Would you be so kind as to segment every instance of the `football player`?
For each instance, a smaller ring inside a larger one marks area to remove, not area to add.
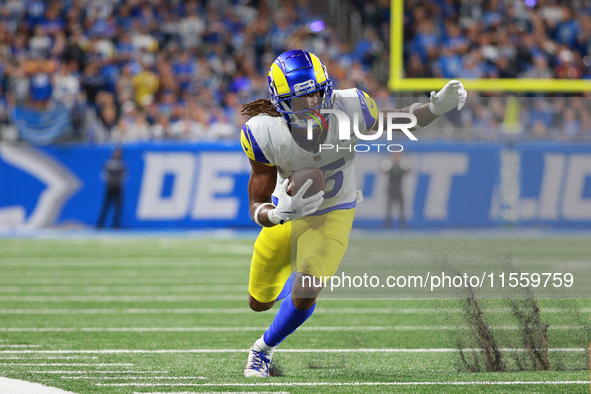
[[[346,249],[353,222],[357,197],[353,164],[355,151],[344,148],[343,143],[354,144],[358,141],[351,126],[351,140],[339,140],[338,122],[334,115],[323,117],[321,109],[339,109],[358,121],[357,131],[366,134],[379,129],[379,112],[375,102],[368,94],[357,89],[333,90],[332,82],[323,63],[314,54],[301,50],[291,50],[280,55],[271,65],[268,76],[271,100],[260,99],[243,106],[243,114],[251,117],[241,129],[241,144],[249,159],[251,170],[248,190],[252,220],[263,227],[254,245],[249,278],[249,307],[258,312],[268,310],[279,300],[285,297],[269,329],[251,346],[244,376],[249,377],[267,377],[274,349],[312,315],[321,286],[316,285],[324,278],[332,276],[337,270]],[[430,103],[422,104],[418,103],[391,112],[413,114],[417,120],[415,130],[425,127],[439,116],[455,108],[461,109],[466,99],[466,91],[460,81],[450,81],[439,93],[431,92]],[[310,178],[292,197],[287,191],[290,173],[306,167],[317,167],[325,173],[326,189],[308,197],[303,196],[313,183]],[[339,145],[342,149],[321,151],[320,144]],[[308,135],[307,122],[311,119],[314,124],[312,138]]]

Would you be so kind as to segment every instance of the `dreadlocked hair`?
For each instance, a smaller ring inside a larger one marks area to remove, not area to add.
[[[253,117],[260,114],[265,114],[273,117],[277,117],[282,116],[275,108],[271,101],[267,99],[258,99],[242,106],[241,113],[243,115]]]

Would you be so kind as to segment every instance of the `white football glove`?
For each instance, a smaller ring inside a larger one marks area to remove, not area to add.
[[[432,113],[439,116],[444,114],[457,107],[460,111],[465,103],[467,97],[467,93],[462,83],[457,80],[451,80],[446,84],[442,90],[438,92],[432,91],[430,97],[430,103],[429,107]]]
[[[300,189],[294,196],[289,196],[286,190],[289,183],[289,179],[285,179],[279,189],[278,196],[278,202],[276,207],[267,213],[269,220],[275,224],[282,224],[289,221],[309,215],[317,211],[323,200],[324,190],[312,196],[305,198],[303,196],[313,183],[312,179],[308,179]]]

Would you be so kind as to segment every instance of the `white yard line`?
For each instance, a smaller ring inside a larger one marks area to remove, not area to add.
[[[0,295],[0,302],[39,302],[43,303],[62,302],[189,302],[212,301],[246,301],[248,297],[246,293],[242,295],[153,295],[149,294],[143,295],[49,295]],[[353,309],[358,311],[354,313],[385,313],[408,314],[429,314],[464,313],[462,308],[379,308],[363,309],[364,307],[357,308],[317,308],[315,313],[350,313]],[[567,313],[574,310],[580,313],[591,313],[591,307],[574,309],[562,308],[545,308],[540,308],[543,313]],[[320,298],[321,303],[357,302],[361,299],[341,298]],[[485,308],[485,312],[498,313],[511,313],[511,308]],[[388,299],[378,298],[373,301],[394,301],[416,300],[407,298],[392,298]],[[234,313],[231,308],[219,308],[217,312]],[[246,308],[240,313],[250,313],[250,309]]]
[[[213,282],[209,276],[206,276],[209,280],[202,279],[205,274],[217,274],[218,272],[214,270],[208,270],[205,273],[203,267],[196,267],[193,269],[184,269],[180,268],[173,270],[149,270],[144,268],[132,269],[111,269],[107,270],[103,269],[67,270],[54,269],[49,272],[41,270],[37,270],[33,272],[27,270],[26,277],[23,277],[23,272],[19,270],[3,270],[3,275],[0,279],[0,284],[5,285],[36,284],[59,284],[63,281],[74,282],[77,284],[101,284],[100,282],[107,280],[112,281],[116,279],[123,284],[132,283],[138,283],[139,280],[143,281],[155,281],[180,282],[191,281],[185,284],[197,285],[202,284],[207,285],[216,284],[237,285],[244,284],[244,278],[242,275],[238,280],[236,275],[219,277]]]
[[[95,364],[89,363],[0,363],[0,365],[7,366],[45,366],[43,367],[50,366],[83,366],[87,367],[120,366],[132,366],[135,364],[127,363],[99,363]]]
[[[34,295],[45,294],[47,293],[52,295],[59,294],[64,294],[68,295],[88,293],[100,293],[109,295],[124,296],[132,294],[150,296],[156,294],[170,295],[170,293],[186,293],[181,295],[221,296],[228,295],[234,296],[247,295],[247,285],[235,290],[227,289],[218,289],[214,288],[210,289],[198,288],[194,286],[176,285],[143,286],[125,285],[120,285],[114,286],[110,285],[96,286],[51,286],[43,285],[34,287],[12,286],[1,287],[0,292],[3,295],[9,295],[5,293],[25,295],[29,294]]]
[[[250,349],[147,349],[101,349],[99,350],[6,350],[0,351],[0,354],[192,354],[227,353],[246,353]],[[386,348],[378,349],[374,348],[340,349],[323,349],[313,348],[311,349],[282,349],[277,352],[282,353],[454,353],[459,351],[455,348],[419,348],[415,349],[403,348]],[[584,347],[578,347],[574,348],[549,348],[549,352],[588,352],[590,348]],[[509,352],[516,352],[529,351],[525,349],[501,348],[500,351]],[[462,349],[466,352],[480,352],[482,349],[474,348]],[[96,366],[101,364],[90,364]]]
[[[24,287],[47,286],[72,286],[76,287],[87,286],[117,285],[120,286],[185,286],[214,287],[224,286],[230,289],[242,289],[246,286],[243,280],[236,283],[235,279],[228,283],[211,283],[211,279],[208,283],[199,283],[194,277],[200,274],[198,273],[189,273],[171,278],[169,275],[157,277],[144,276],[128,277],[113,276],[99,278],[92,277],[90,273],[80,277],[66,278],[61,277],[57,278],[50,277],[28,278],[27,280],[14,278],[4,278],[4,280],[0,280],[0,290],[6,286],[20,286]],[[114,275],[118,275],[115,271]]]
[[[202,376],[196,376],[192,377],[182,376],[179,377],[175,376],[116,376],[61,376],[60,378],[64,379],[77,380],[94,380],[98,379],[113,380],[135,380],[150,379],[154,379],[183,380],[205,380],[209,378]]]
[[[70,267],[78,267],[82,268],[97,267],[110,267],[115,266],[128,268],[163,267],[161,268],[180,267],[198,268],[211,267],[217,268],[220,267],[244,267],[244,261],[231,261],[221,258],[210,259],[198,256],[191,258],[182,258],[187,261],[170,261],[165,258],[144,258],[148,261],[133,262],[126,258],[107,258],[103,259],[77,258],[71,258],[70,261],[66,261],[67,257],[63,257],[64,260],[52,261],[45,258],[41,258],[36,261],[29,258],[25,261],[18,257],[7,257],[0,265],[0,267],[25,267],[29,268],[36,267],[43,269]],[[10,258],[17,261],[8,261]]]
[[[210,333],[221,332],[264,331],[269,327],[259,327],[27,327],[0,327],[0,332],[206,332]],[[468,326],[305,326],[298,328],[298,331],[387,331],[450,331],[472,329]],[[559,326],[549,325],[548,330],[577,330],[588,329],[588,326],[578,325],[563,325]],[[523,327],[517,326],[491,326],[492,329],[505,330],[518,330]],[[37,347],[40,345],[29,345],[32,347]]]
[[[87,374],[91,373],[110,374],[165,374],[169,371],[112,371],[80,370],[76,371],[60,370],[31,370],[26,373],[47,374]]]
[[[220,314],[227,313],[222,310],[221,312],[215,308],[124,308],[120,309],[112,308],[104,309],[0,309],[0,315],[52,315],[75,314]],[[251,313],[251,309],[236,309],[229,313]]]
[[[26,348],[37,347],[41,347],[41,345],[37,345],[19,344],[0,344],[0,348]]]
[[[248,299],[247,294],[238,296],[229,295],[210,295],[168,296],[164,295],[160,296],[147,295],[131,296],[126,295],[102,296],[95,295],[89,296],[0,296],[0,302],[188,302],[211,301],[244,301]]]
[[[459,382],[360,382],[292,382],[246,383],[95,383],[96,386],[121,387],[133,386],[140,387],[155,387],[159,386],[174,387],[182,386],[205,387],[289,387],[310,386],[314,387],[319,386],[412,386],[426,385],[441,386],[459,386],[482,385],[561,385],[584,384],[589,385],[591,381],[577,380],[579,381],[481,381]]]
[[[196,249],[195,264],[199,264],[198,258],[213,254],[216,255],[231,255],[248,256],[252,254],[253,248],[252,246],[233,245],[229,244],[224,245],[210,244]],[[90,245],[88,249],[79,248],[78,245],[72,244],[72,249],[53,247],[45,249],[41,248],[37,250],[46,250],[48,254],[76,251],[77,252],[87,252],[92,258],[92,253],[96,251],[103,251],[99,249],[93,249],[94,245]],[[16,252],[30,252],[30,249],[24,245],[20,246],[10,247],[9,251],[13,253]],[[129,260],[142,259],[139,257],[114,256],[114,258]],[[170,246],[163,246],[159,245],[160,248],[167,248],[172,249],[177,248],[183,244],[175,244]],[[171,257],[163,256],[152,256],[151,259],[162,259],[164,260]],[[115,249],[118,250],[126,250],[130,246],[124,245],[120,245],[122,249]],[[112,243],[105,243],[105,245],[114,246]],[[73,259],[80,259],[80,257],[69,257]],[[136,247],[140,247],[143,245],[133,245]],[[94,257],[94,259],[99,259],[102,257]],[[102,259],[108,260],[108,256]],[[153,246],[146,243],[146,246]],[[119,245],[115,245],[115,247],[119,247]]]
[[[120,309],[112,308],[103,308],[99,309],[0,309],[0,315],[87,315],[110,314],[157,314],[161,313],[172,314],[219,314],[221,313],[214,308],[124,308]],[[253,312],[249,309],[237,309],[235,313],[241,311],[240,313],[248,313]]]
[[[21,308],[11,309],[0,309],[0,315],[23,314],[27,315],[38,314],[42,315],[53,314],[157,314],[161,313],[170,314],[214,314],[218,315],[227,314],[250,314],[254,313],[248,307],[242,308],[119,308],[72,309],[60,308],[52,309],[48,308],[40,309],[25,309]],[[464,312],[460,309],[456,309],[406,308],[316,308],[315,314],[422,314],[445,313],[457,313]],[[541,308],[541,313],[554,313],[565,312],[565,309],[555,308],[545,309]],[[511,310],[507,308],[486,309],[487,312],[496,313],[509,313]],[[591,313],[591,308],[583,308],[576,311],[584,313]]]
[[[54,359],[59,360],[63,360],[84,359],[96,359],[100,358],[97,356],[44,356],[40,357],[30,356],[0,356],[0,360],[31,360],[35,359],[46,360],[50,360]]]
[[[197,392],[191,391],[192,392],[187,391],[179,392],[174,391],[158,392],[151,391],[147,392],[141,391],[143,392],[137,392],[137,391],[132,394],[148,394],[146,393],[153,394],[290,394],[290,392],[282,391],[225,391],[205,392],[201,391]]]
[[[200,291],[204,292],[223,291],[236,291],[247,290],[247,284],[234,285],[216,284],[211,284],[207,285],[203,284],[171,283],[138,284],[131,281],[127,283],[107,284],[93,283],[95,284],[80,284],[76,283],[64,284],[26,284],[0,285],[0,292],[14,292],[14,289],[20,289],[22,293],[23,288],[29,289],[34,292],[39,291],[39,289],[51,289],[55,291],[59,290],[78,291],[82,289],[89,291],[93,289],[100,289],[106,287],[110,289],[130,289],[141,290],[146,292],[157,291],[162,291],[163,288],[172,288],[177,290],[181,289],[188,292],[193,292]]]

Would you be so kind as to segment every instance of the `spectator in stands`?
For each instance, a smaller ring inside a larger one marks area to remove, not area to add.
[[[150,127],[145,116],[142,111],[137,109],[135,104],[130,100],[122,105],[122,115],[118,122],[116,127],[111,130],[111,140],[116,142],[125,143],[143,141],[147,141],[151,139]]]
[[[485,73],[486,69],[481,50],[475,50],[470,53],[464,56],[463,61],[463,70],[461,76],[463,78],[485,78],[486,74]]]
[[[450,47],[446,47],[443,49],[442,56],[435,62],[434,69],[434,76],[438,78],[443,78],[450,79],[456,77],[462,73],[462,61],[460,56]]]
[[[579,119],[575,110],[569,105],[564,111],[562,123],[559,127],[560,134],[559,139],[571,140],[575,139],[580,132],[581,128],[581,123]]]
[[[552,79],[552,72],[548,66],[548,62],[546,56],[542,54],[535,56],[534,61],[534,67],[529,69],[521,75],[523,78],[542,79]]]
[[[155,96],[159,88],[159,83],[160,83],[158,75],[148,68],[147,64],[143,63],[140,70],[133,78],[132,82],[134,90],[134,96],[136,104],[142,107],[150,104],[155,100]]]
[[[554,118],[554,114],[548,102],[543,98],[539,97],[534,100],[533,105],[529,112],[529,119],[528,124],[532,126],[538,124],[542,124],[546,128],[550,128],[553,124]]]
[[[114,105],[110,105],[102,108],[99,116],[105,131],[105,134],[110,138],[112,131],[116,128],[118,121],[117,115],[117,111]]]
[[[423,78],[428,76],[427,71],[425,65],[421,59],[420,55],[417,53],[412,53],[410,59],[405,70],[407,78]]]
[[[103,76],[98,72],[100,71],[99,66],[97,62],[89,62],[84,68],[82,77],[81,78],[81,83],[87,97],[89,104],[94,105],[96,100],[97,95],[103,90],[105,90],[106,86],[105,80]]]
[[[46,32],[43,26],[39,24],[35,28],[33,36],[29,39],[28,44],[29,49],[31,57],[36,58],[42,59],[49,58],[50,51],[53,44],[52,39]]]
[[[534,139],[547,139],[551,136],[550,135],[548,128],[544,122],[539,120],[533,123],[531,131],[531,138]]]
[[[52,83],[50,77],[47,73],[39,72],[32,75],[30,81],[30,95],[29,106],[32,107],[42,109],[46,107],[48,103],[52,96],[53,88]]]
[[[587,109],[580,112],[581,122],[580,130],[580,134],[579,135],[580,139],[587,141],[591,141],[591,111],[588,110],[590,109]]]
[[[561,79],[580,79],[583,77],[583,73],[582,69],[573,52],[565,47],[564,47],[559,50],[557,60],[556,76]]]
[[[5,95],[1,94],[3,93],[3,88],[1,84],[0,85],[0,128],[8,124],[9,119],[8,118],[8,102]],[[2,139],[2,135],[0,132],[0,140]]]
[[[64,64],[62,63],[58,65],[58,71],[53,77],[53,95],[54,99],[63,103],[70,109],[80,100],[81,87],[80,86],[80,81],[73,72],[73,64]]]
[[[170,128],[169,125],[169,117],[165,114],[161,114],[157,119],[155,123],[151,126],[150,131],[151,136],[152,134],[153,140],[157,141],[167,139],[169,139],[168,132]]]
[[[177,26],[178,31],[181,40],[181,44],[184,49],[189,49],[198,47],[201,43],[206,27],[205,23],[198,13],[198,5],[196,1],[189,1],[185,6],[185,16],[180,21]]]

